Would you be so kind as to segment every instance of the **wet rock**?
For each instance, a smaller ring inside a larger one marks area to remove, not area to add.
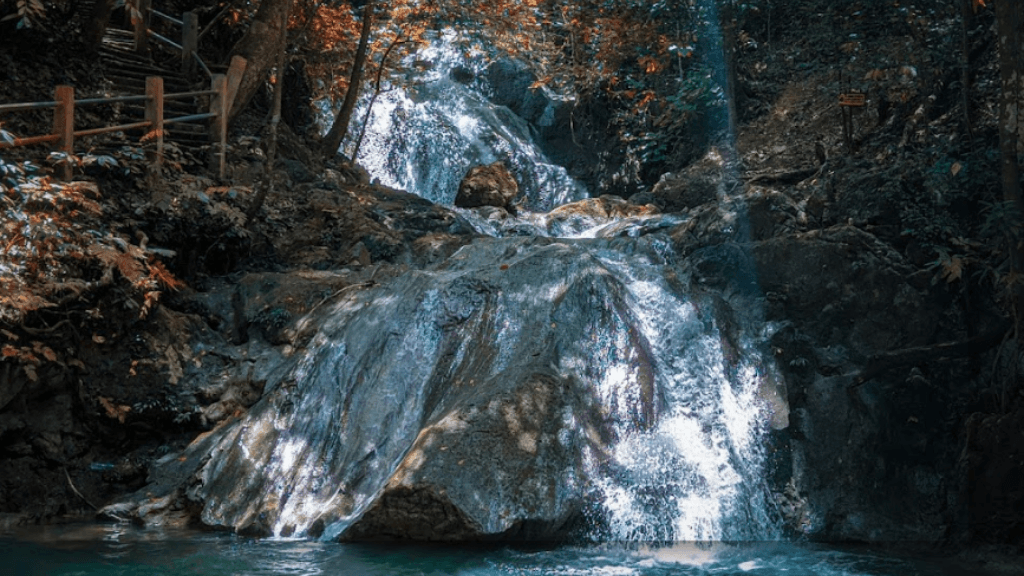
[[[533,87],[538,77],[523,63],[506,59],[493,61],[486,69],[484,75],[491,101],[499,105],[506,106],[521,118],[532,124],[543,126],[552,122],[552,111],[549,109],[559,103],[549,98],[544,89]],[[549,117],[545,118],[546,112]]]
[[[372,507],[343,534],[346,539],[356,540],[392,537],[401,539],[459,541],[502,537],[528,518],[535,528],[531,534],[532,539],[558,539],[580,506],[580,495],[572,487],[583,481],[579,447],[558,438],[564,427],[563,414],[580,412],[579,388],[553,375],[537,374],[527,377],[520,385],[492,398],[477,394],[475,401],[448,413],[443,419],[423,429]],[[481,382],[480,388],[494,386]]]
[[[609,195],[603,195],[598,198],[591,198],[569,203],[556,208],[548,213],[548,220],[564,220],[569,218],[581,216],[596,219],[614,219],[658,214],[657,208],[650,205],[638,205],[628,202],[619,196]]]
[[[655,184],[651,191],[655,204],[667,212],[675,212],[724,199],[729,191],[737,185],[733,171],[728,169],[723,158],[717,152],[713,151],[702,159],[690,165],[683,171],[676,173],[667,173]]]
[[[118,513],[143,517],[140,506],[151,497],[177,495],[200,523],[248,534],[314,535],[326,539],[372,540],[393,538],[453,541],[529,538],[558,540],[567,537],[586,507],[594,469],[613,465],[609,451],[622,436],[655,430],[666,407],[664,384],[681,380],[657,377],[669,364],[656,358],[665,347],[650,340],[667,334],[675,347],[690,342],[716,342],[721,332],[673,291],[683,287],[655,279],[663,264],[658,239],[561,241],[539,238],[483,239],[453,254],[444,265],[429,271],[412,271],[392,278],[386,286],[354,291],[306,319],[318,331],[293,367],[268,384],[268,392],[246,415],[196,443],[178,457],[163,459],[150,474],[154,482]],[[652,290],[688,312],[678,319],[637,322],[634,298],[652,298]],[[685,366],[695,396],[741,385],[727,381],[702,382],[714,371],[701,363],[719,356],[695,353]],[[779,413],[768,418],[776,427],[786,426],[785,388],[767,379],[749,393]],[[637,292],[612,269],[633,265],[647,286]],[[726,363],[739,374],[742,344],[731,334]],[[725,428],[720,423],[695,429],[699,446],[714,446],[706,435]],[[709,473],[741,474],[730,459]],[[638,501],[662,484],[636,487]],[[152,512],[146,522],[161,522],[159,512]],[[718,480],[692,479],[693,483],[715,485]],[[642,473],[623,469],[621,476]]]
[[[513,203],[519,193],[519,187],[514,177],[503,162],[499,161],[489,165],[472,167],[466,174],[459,186],[455,202],[456,207],[469,208],[483,206],[491,206],[514,210]]]

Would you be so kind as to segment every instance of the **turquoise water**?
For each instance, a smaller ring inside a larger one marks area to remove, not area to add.
[[[610,545],[529,549],[432,546],[340,544],[305,541],[253,540],[222,534],[169,532],[107,525],[72,528],[49,528],[0,537],[0,573],[20,576],[53,575],[71,576],[116,575],[178,576],[183,575],[235,576],[300,575],[375,576],[429,575],[492,576],[564,575],[627,576],[681,575],[808,576],[917,576],[983,574],[975,568],[957,567],[950,562],[859,548],[837,548],[789,543],[733,545],[720,544],[700,546],[684,544],[655,548]]]

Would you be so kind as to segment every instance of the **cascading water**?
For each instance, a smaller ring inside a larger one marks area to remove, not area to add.
[[[204,504],[204,523],[246,529],[256,522],[275,535],[310,534],[326,538],[379,537],[396,524],[402,537],[464,538],[517,533],[530,521],[540,537],[563,537],[570,528],[580,535],[579,513],[588,512],[582,536],[600,541],[757,540],[778,537],[763,475],[762,435],[780,410],[769,361],[758,353],[753,334],[734,329],[710,304],[687,296],[666,238],[655,235],[588,239],[480,238],[434,270],[413,272],[338,303],[323,322],[301,365],[220,441],[189,497]],[[408,518],[409,509],[443,509],[439,518]]]
[[[550,162],[542,151],[533,144],[530,125],[504,106],[496,105],[468,84],[455,79],[459,72],[470,76],[480,71],[480,65],[466,60],[449,42],[440,42],[416,54],[416,63],[408,67],[422,69],[415,77],[411,88],[389,90],[381,94],[370,111],[365,134],[356,159],[382,184],[409,191],[439,204],[452,205],[461,179],[470,167],[504,160],[519,181],[528,210],[545,211],[564,203],[586,197],[586,190],[561,167]],[[357,112],[358,119],[366,117],[367,98]],[[555,106],[558,101],[555,97],[548,106]],[[350,149],[355,145],[350,141],[346,147]]]
[[[788,415],[771,359],[759,350],[766,336],[753,303],[690,291],[684,264],[677,259],[667,232],[683,220],[679,216],[647,214],[625,219],[585,216],[564,208],[545,215],[529,212],[495,223],[484,210],[463,212],[484,235],[431,269],[408,272],[380,286],[353,293],[306,323],[316,334],[298,365],[239,423],[224,430],[188,492],[206,524],[281,536],[302,535],[333,539],[390,537],[453,540],[489,538],[564,538],[568,535],[596,540],[692,541],[777,539],[780,532],[765,474],[764,435]],[[407,188],[437,202],[451,204],[459,178],[468,166],[506,157],[526,191],[528,209],[543,210],[583,196],[584,190],[533,146],[527,123],[450,77],[452,51],[440,48],[431,54],[435,71],[415,92],[389,92],[374,112],[360,159],[384,183]]]

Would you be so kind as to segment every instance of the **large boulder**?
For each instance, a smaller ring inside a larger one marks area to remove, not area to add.
[[[470,208],[485,206],[493,206],[513,210],[513,202],[519,193],[519,187],[516,180],[503,162],[499,161],[488,165],[477,166],[470,169],[460,183],[455,201],[455,207]]]
[[[725,159],[714,149],[701,159],[679,172],[664,174],[652,189],[653,203],[667,212],[677,212],[726,199],[729,193],[738,183],[733,170],[728,169]]]
[[[149,477],[154,481],[131,501],[106,513],[155,521],[175,509],[206,525],[254,535],[303,535],[330,540],[408,539],[446,541],[566,538],[574,528],[607,520],[608,537],[637,537],[637,529],[652,539],[758,538],[766,528],[752,511],[765,504],[745,504],[762,496],[757,453],[747,453],[762,417],[780,428],[786,425],[785,393],[766,368],[743,367],[746,345],[718,308],[689,302],[683,285],[660,277],[675,277],[661,252],[665,239],[623,238],[564,241],[540,238],[478,239],[437,268],[399,275],[381,286],[352,291],[307,319],[313,338],[249,414],[160,463]],[[650,494],[673,493],[682,485],[695,487],[707,506],[693,506],[688,499],[651,500]],[[739,402],[717,409],[722,398],[747,398],[756,414],[744,413],[750,429],[734,423]],[[685,350],[685,362],[671,359],[678,350]],[[616,502],[614,511],[601,508],[609,498]]]

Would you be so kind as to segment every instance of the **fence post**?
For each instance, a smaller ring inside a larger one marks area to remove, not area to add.
[[[147,139],[152,138],[155,143],[155,148],[149,158],[152,170],[156,175],[160,175],[163,161],[164,130],[164,93],[163,78],[158,76],[151,76],[146,78],[146,101],[145,118],[150,124]]]
[[[59,151],[65,153],[65,160],[62,164],[61,177],[65,180],[70,180],[72,173],[72,160],[74,140],[74,90],[73,86],[58,85],[55,90],[55,99],[57,103],[54,112],[54,120],[53,125],[54,133],[58,138],[56,144]]]
[[[151,0],[137,0],[137,6],[138,14],[133,13],[131,17],[134,27],[134,39],[135,51],[141,55],[148,55],[148,32],[150,27],[151,7]]]
[[[227,82],[225,75],[216,73],[212,78],[212,90],[216,92],[212,99],[210,112],[217,115],[212,121],[211,134],[215,146],[213,154],[217,156],[216,160],[218,168],[217,170],[219,178],[224,178],[225,174],[226,154],[227,124],[228,99]]]
[[[192,11],[188,11],[183,14],[182,19],[183,24],[182,33],[182,70],[187,76],[191,75],[194,69],[194,57],[198,48],[198,17],[196,13]]]
[[[227,107],[227,111],[229,118],[231,113],[236,94],[245,70],[247,66],[247,60],[243,57],[239,55],[234,55],[231,60],[227,72],[227,96],[228,102]]]

